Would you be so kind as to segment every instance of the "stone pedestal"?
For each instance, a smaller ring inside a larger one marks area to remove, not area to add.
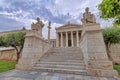
[[[86,64],[86,68],[88,75],[96,76],[100,76],[109,77],[117,76],[117,72],[113,69],[113,65],[111,61],[109,61],[106,51],[104,40],[103,41],[102,29],[101,29],[99,24],[87,24],[89,25],[84,25],[84,33],[83,33],[80,45],[82,52],[83,50],[84,60]]]
[[[28,32],[27,33],[25,39],[24,47],[23,50],[21,58],[20,58],[18,63],[16,67],[16,69],[29,70],[30,70],[35,63],[41,58],[46,51],[49,51],[47,50],[51,48],[51,47],[48,43],[43,40],[39,35],[40,34],[35,31],[30,31]]]

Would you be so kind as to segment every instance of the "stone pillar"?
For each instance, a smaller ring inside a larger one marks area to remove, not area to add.
[[[85,30],[84,35],[83,33],[82,38],[80,43],[80,47],[83,53],[84,61],[86,66],[87,74],[92,76],[96,76],[109,77],[117,76],[117,72],[113,69],[113,65],[111,61],[109,61],[106,50],[103,37],[102,30],[103,29],[101,29],[99,24],[90,25],[92,24],[88,25],[83,26],[86,28],[84,28]]]
[[[66,31],[66,47],[68,47],[68,33]]]
[[[63,47],[63,33],[61,31],[61,47]]]
[[[51,22],[49,22],[48,29],[48,41],[50,44],[50,32],[51,26]]]
[[[39,61],[43,55],[50,49],[51,49],[52,46],[48,43],[45,42],[47,41],[44,41],[41,37],[38,32],[33,31],[30,31],[26,32],[26,33],[24,45],[22,52],[22,54],[19,60],[17,66],[16,64],[16,69],[25,70],[31,70],[32,68],[36,63],[37,61],[38,63],[38,59]]]
[[[73,41],[73,32],[71,30],[71,40],[72,48],[74,46]]]
[[[76,42],[78,48],[79,46],[79,33],[80,32],[76,31]]]
[[[60,34],[56,33],[56,47],[59,47],[59,35]]]

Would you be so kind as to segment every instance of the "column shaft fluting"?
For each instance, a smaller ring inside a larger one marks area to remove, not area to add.
[[[80,32],[76,31],[76,42],[78,48],[79,46],[79,33]]]
[[[56,33],[56,47],[59,47],[59,35],[60,34]]]
[[[68,47],[68,33],[66,31],[66,47]]]
[[[61,31],[61,47],[63,47],[63,33]]]
[[[74,46],[73,37],[73,32],[71,30],[71,46],[73,47]]]

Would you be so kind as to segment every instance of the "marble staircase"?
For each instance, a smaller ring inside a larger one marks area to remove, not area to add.
[[[85,75],[87,74],[87,72],[85,68],[85,65],[83,59],[83,55],[80,49],[81,48],[75,47],[64,47],[62,48],[53,48],[46,53],[33,67],[33,70],[35,70],[39,71],[37,70],[44,71],[56,72],[71,73]]]

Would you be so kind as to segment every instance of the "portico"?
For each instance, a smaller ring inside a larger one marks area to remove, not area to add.
[[[79,42],[81,37],[82,27],[81,25],[68,24],[63,26],[62,26],[56,29],[56,46],[59,47],[78,47],[79,46]],[[75,29],[71,30],[71,28],[72,27]]]

